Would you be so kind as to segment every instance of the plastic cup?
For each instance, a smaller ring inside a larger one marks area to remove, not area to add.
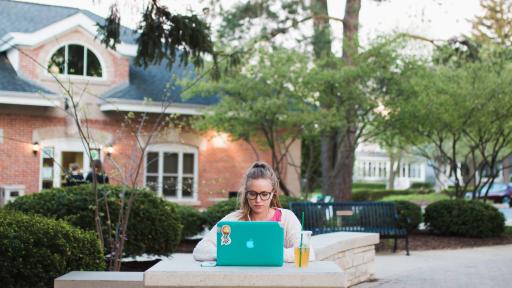
[[[309,262],[310,246],[312,231],[301,231],[302,244],[301,242],[299,242],[299,246],[295,247],[294,248],[294,258],[295,266],[299,268],[303,268],[307,267]]]

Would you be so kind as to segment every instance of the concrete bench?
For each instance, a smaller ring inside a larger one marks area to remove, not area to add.
[[[143,288],[143,272],[100,272],[78,271],[73,271],[55,279],[54,282],[54,288],[130,288]]]
[[[201,267],[199,262],[194,261],[191,254],[175,254],[170,258],[163,260],[144,272],[71,272],[55,280],[55,288],[103,288],[132,287],[142,288],[185,287],[286,287],[320,287],[324,288],[333,287],[348,287],[372,279],[375,273],[375,250],[374,245],[379,242],[379,235],[372,233],[360,233],[338,232],[313,236],[312,243],[316,253],[317,261],[310,262],[307,268],[299,269],[288,263],[281,267]]]
[[[177,254],[174,259],[161,261],[149,269],[144,274],[144,287],[159,288],[184,287],[220,287],[224,288],[237,287],[253,287],[257,288],[272,287],[310,287],[336,288],[343,287],[344,279],[344,274],[340,268],[333,262],[329,261],[319,261],[311,262],[307,268],[300,269],[295,267],[293,263],[286,263],[281,267],[241,267],[237,266],[213,267],[201,267],[199,262],[193,260],[190,254]]]

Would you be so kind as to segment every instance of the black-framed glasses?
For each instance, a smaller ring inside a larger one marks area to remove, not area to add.
[[[246,194],[248,199],[251,200],[257,200],[255,199],[259,196],[262,201],[265,201],[270,199],[273,193],[274,192],[265,192],[267,191],[259,192],[259,193],[255,191],[247,191]]]

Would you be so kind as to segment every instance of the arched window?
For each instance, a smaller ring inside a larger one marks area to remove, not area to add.
[[[47,67],[48,71],[55,74],[70,75],[93,77],[102,77],[102,68],[98,57],[90,50],[82,45],[72,44],[61,46],[51,57]]]

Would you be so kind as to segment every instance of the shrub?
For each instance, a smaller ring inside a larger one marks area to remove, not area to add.
[[[489,237],[498,236],[503,233],[504,229],[505,218],[497,209],[490,205],[476,201],[450,200],[444,200],[432,204],[427,207],[425,212],[424,219],[428,229],[433,233],[443,235],[448,235],[472,237]]]
[[[240,208],[238,204],[237,198],[231,198],[231,199],[224,201],[219,202],[214,205],[210,207],[204,212],[204,216],[206,219],[206,224],[210,229],[214,225],[225,216],[230,213]],[[289,209],[289,202],[298,202],[303,201],[299,198],[289,196],[281,195],[279,199],[281,204],[284,209]]]
[[[132,189],[119,186],[101,185],[97,187],[100,197],[100,207],[105,239],[105,247],[109,243],[107,239],[108,233],[113,233],[113,231],[107,231],[105,207],[105,198],[107,201],[113,226],[112,230],[117,222],[120,205],[120,198],[124,188],[126,191],[126,198],[132,193],[137,193],[133,203],[128,225],[124,253],[128,256],[139,255],[145,253],[161,255],[166,255],[173,252],[181,239],[182,226],[174,205],[166,205],[166,201],[162,199],[145,189]],[[6,207],[10,209],[40,214],[48,217],[66,220],[71,224],[86,230],[95,231],[94,211],[95,203],[95,196],[90,185],[82,185],[73,187],[57,188],[26,196],[19,197]]]
[[[368,190],[364,189],[366,190],[353,190],[352,196],[352,200],[355,201],[378,201],[382,199],[387,196],[396,195],[407,195],[417,193],[417,191],[415,190]]]
[[[407,201],[394,201],[397,211],[399,217],[398,222],[400,227],[406,228],[406,230],[410,233],[418,228],[419,224],[421,223],[422,217],[421,207],[414,203]]]
[[[181,205],[177,205],[172,203],[167,204],[170,205],[174,205],[178,214],[181,223],[183,227],[182,234],[182,238],[192,237],[202,232],[204,229],[206,222],[206,220],[203,213],[202,213],[195,208],[190,206]]]
[[[433,189],[433,185],[431,183],[423,182],[416,182],[411,184],[410,189],[416,189],[431,190]]]
[[[72,226],[65,222],[46,218],[38,215],[29,215],[19,212],[0,209],[0,277],[3,287],[53,287],[53,279],[73,270],[87,270],[96,271],[105,269],[105,264],[99,242],[94,233],[81,230]]]
[[[295,197],[291,196],[281,195],[280,197],[279,195],[279,200],[282,206],[282,208],[287,209],[289,209],[289,203],[294,202],[298,202],[305,201],[300,198]]]
[[[352,189],[369,190],[383,190],[386,188],[386,184],[380,183],[357,183],[357,182],[352,184]]]
[[[225,216],[230,213],[238,209],[238,205],[237,198],[231,198],[231,199],[224,201],[219,202],[214,205],[209,207],[204,213],[204,216],[206,220],[206,224],[208,228],[212,227],[220,220]]]

